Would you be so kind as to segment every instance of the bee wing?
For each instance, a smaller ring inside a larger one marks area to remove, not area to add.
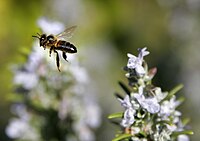
[[[73,33],[77,26],[73,26],[71,27],[70,27],[66,29],[62,32],[56,35],[57,38],[63,38],[67,39],[72,37]]]

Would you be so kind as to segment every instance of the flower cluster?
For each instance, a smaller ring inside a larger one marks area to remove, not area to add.
[[[144,61],[144,57],[149,54],[146,47],[142,49],[139,49],[139,53],[138,57],[128,53],[127,55],[129,59],[127,65],[124,69],[127,73],[125,74],[128,79],[130,88],[125,85],[121,82],[119,82],[120,86],[122,87],[126,94],[124,97],[117,93],[116,92],[116,96],[119,101],[124,108],[124,112],[117,113],[109,115],[109,119],[121,119],[119,122],[120,127],[123,129],[120,133],[116,135],[115,141],[121,140],[138,141],[171,141],[175,140],[182,141],[189,141],[188,134],[194,134],[189,130],[185,130],[187,123],[181,119],[181,112],[175,109],[180,105],[182,101],[176,99],[175,93],[179,91],[182,87],[182,85],[179,85],[169,92],[163,92],[160,87],[157,87],[152,84],[152,80],[158,69],[154,68],[148,70],[148,64]]]
[[[16,116],[11,119],[6,129],[6,133],[10,138],[18,140],[42,141],[47,140],[62,141],[66,140],[81,141],[91,141],[95,140],[94,129],[100,126],[101,118],[101,111],[99,106],[95,101],[90,90],[90,78],[85,68],[80,65],[77,56],[73,55],[68,58],[69,62],[63,62],[62,68],[62,72],[59,72],[56,67],[54,56],[50,58],[40,46],[37,40],[30,54],[28,54],[27,62],[21,66],[17,65],[14,69],[14,81],[16,94],[13,99],[14,103],[10,111]],[[55,29],[56,32],[63,30],[63,24],[56,22],[52,23],[44,19],[40,19],[38,23],[41,28],[47,32],[47,29]],[[51,28],[44,28],[51,26]]]

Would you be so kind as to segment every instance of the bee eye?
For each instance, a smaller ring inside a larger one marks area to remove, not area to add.
[[[46,39],[46,35],[44,33],[41,37],[41,40],[45,40]]]

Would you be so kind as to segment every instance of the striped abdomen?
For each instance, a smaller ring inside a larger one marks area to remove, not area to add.
[[[72,44],[69,42],[63,40],[59,40],[57,43],[57,45],[55,49],[58,50],[60,50],[67,53],[76,53],[77,51],[76,47]]]

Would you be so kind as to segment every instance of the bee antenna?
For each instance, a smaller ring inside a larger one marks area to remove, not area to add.
[[[40,38],[41,35],[38,33],[37,34]]]
[[[34,35],[31,37],[38,38],[39,40],[40,37]]]

